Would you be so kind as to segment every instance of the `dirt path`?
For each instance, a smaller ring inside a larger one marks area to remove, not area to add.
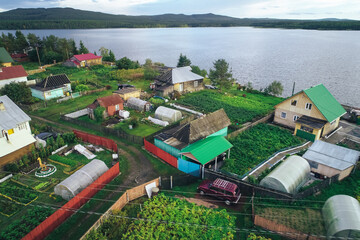
[[[157,177],[154,169],[151,163],[143,153],[137,148],[120,141],[115,140],[119,148],[119,154],[123,155],[128,161],[128,175],[115,191],[109,194],[105,199],[106,200],[110,199],[115,195],[117,191],[124,191],[124,185],[128,188],[134,187],[141,184],[151,180]],[[63,237],[63,239],[72,239],[72,237],[80,226],[87,221],[87,219],[92,215],[87,215],[83,218],[77,222],[76,226],[73,227],[71,231],[67,232],[66,236]],[[75,130],[81,130],[76,128],[75,128],[45,119],[34,115],[29,115],[33,118],[39,120],[43,122],[54,124],[62,128],[66,129],[70,131]],[[90,210],[96,213],[103,205],[106,201],[102,201],[93,209]]]

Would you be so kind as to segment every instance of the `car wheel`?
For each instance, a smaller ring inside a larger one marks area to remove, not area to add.
[[[226,199],[225,204],[229,206],[230,205],[230,201],[228,199],[227,201]]]
[[[200,191],[200,195],[204,195],[205,194],[204,191]]]

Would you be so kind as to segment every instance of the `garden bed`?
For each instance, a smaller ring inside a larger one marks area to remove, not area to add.
[[[284,148],[297,145],[305,141],[293,135],[290,131],[279,127],[261,123],[241,133],[237,137],[228,140],[233,144],[233,148],[231,150],[230,159],[226,160],[223,170],[240,175],[244,174],[268,158],[276,152]]]
[[[274,109],[274,106],[282,101],[283,99],[271,96],[267,96],[260,94],[253,94],[245,92],[233,92],[226,94],[210,90],[204,90],[197,92],[191,93],[181,97],[176,103],[191,107],[195,110],[207,113],[216,111],[221,108],[223,108],[232,122],[240,124],[258,119],[266,115]]]

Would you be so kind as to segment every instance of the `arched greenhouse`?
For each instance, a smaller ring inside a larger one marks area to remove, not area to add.
[[[288,193],[296,193],[299,188],[306,182],[309,176],[310,170],[310,166],[308,162],[303,158],[299,156],[293,155],[295,156],[291,156],[282,163],[274,170],[261,181],[259,185],[269,188]]]
[[[155,112],[155,118],[157,118],[157,119],[169,122],[170,124],[179,120],[182,118],[182,115],[180,111],[165,107],[161,106],[157,108]]]
[[[55,194],[61,196],[64,200],[69,200],[84,189],[93,182],[104,173],[109,169],[104,162],[100,160],[95,159],[90,162],[70,176],[57,185],[55,186],[54,190]]]
[[[345,240],[349,239],[360,239],[360,203],[354,198],[350,196],[344,195],[335,195],[327,200],[324,205],[322,211],[324,221],[327,232],[327,239],[341,239]]]

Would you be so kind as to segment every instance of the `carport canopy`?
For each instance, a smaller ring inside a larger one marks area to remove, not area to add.
[[[208,163],[213,160],[219,155],[230,149],[233,145],[222,136],[215,136],[213,137],[209,137],[198,141],[193,144],[192,144],[185,148],[181,151],[181,154],[198,162],[203,165],[207,164]]]

